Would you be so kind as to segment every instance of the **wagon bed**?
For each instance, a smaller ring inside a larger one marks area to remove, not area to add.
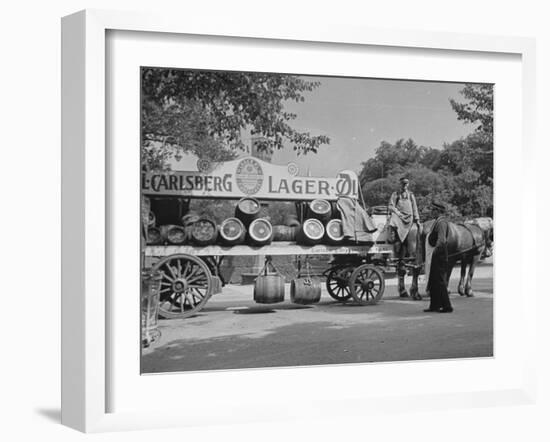
[[[312,255],[333,255],[331,266],[326,273],[327,290],[334,299],[344,302],[351,298],[362,304],[375,303],[381,298],[384,290],[384,274],[377,263],[393,255],[393,247],[388,241],[388,235],[382,232],[387,216],[374,214],[381,217],[379,229],[371,235],[369,242],[359,244],[349,243],[334,245],[305,245],[287,241],[277,241],[264,246],[242,245],[146,245],[142,254],[154,263],[152,271],[161,274],[160,293],[160,315],[166,318],[183,318],[191,316],[201,310],[211,295],[221,291],[220,264],[224,256],[264,256],[270,261],[272,256],[295,256],[306,257]],[[334,178],[298,176],[298,167],[290,162],[287,166],[274,165],[253,157],[245,157],[223,163],[197,164],[197,171],[151,172],[142,175],[142,195],[150,197],[190,199],[199,198],[239,199],[252,197],[268,201],[292,201],[302,209],[309,202],[320,199],[334,203],[341,198],[350,198],[358,203],[360,189],[358,176],[349,170],[339,172]],[[300,222],[303,222],[303,210],[300,211]]]
[[[300,245],[293,242],[282,241],[260,247],[256,247],[245,245],[239,245],[226,247],[217,245],[205,246],[179,245],[150,245],[145,248],[145,256],[150,257],[162,257],[177,254],[187,254],[197,256],[231,256],[254,255],[269,255],[273,256],[288,255],[345,255],[390,254],[393,252],[392,245],[387,243],[371,243],[356,245],[314,245],[312,246]]]
[[[202,309],[212,294],[221,292],[221,282],[219,269],[223,258],[227,256],[252,256],[265,255],[268,261],[273,256],[295,256],[332,255],[335,259],[325,274],[327,291],[331,297],[340,302],[345,302],[351,298],[364,305],[376,303],[383,295],[385,285],[383,271],[376,265],[373,257],[384,258],[391,257],[393,250],[392,245],[387,243],[373,243],[357,245],[316,245],[310,246],[300,245],[293,242],[278,242],[259,247],[240,245],[228,247],[216,245],[206,246],[180,245],[171,245],[147,246],[144,251],[145,256],[157,261],[153,268],[162,274],[160,294],[162,299],[167,299],[166,303],[161,302],[160,313],[165,318],[185,318],[193,315]]]

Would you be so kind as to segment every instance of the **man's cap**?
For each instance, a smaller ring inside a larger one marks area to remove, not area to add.
[[[435,200],[431,202],[431,207],[435,209],[442,210],[440,211],[444,211],[446,210],[446,206],[444,203]]]
[[[409,179],[405,177],[402,177],[398,180],[402,183],[409,183]]]

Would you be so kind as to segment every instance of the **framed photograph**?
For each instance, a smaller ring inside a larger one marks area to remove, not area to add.
[[[525,267],[535,248],[522,227],[535,216],[534,178],[525,173],[523,186],[514,185],[519,166],[527,167],[533,151],[534,75],[534,41],[518,38],[359,29],[340,26],[291,28],[244,23],[213,24],[202,18],[183,24],[169,17],[87,10],[63,18],[62,305],[62,423],[86,432],[314,417],[328,407],[337,415],[407,409],[436,409],[532,402],[535,390],[533,284]],[[421,372],[420,381],[411,382],[411,371]],[[505,246],[513,236],[516,247]]]

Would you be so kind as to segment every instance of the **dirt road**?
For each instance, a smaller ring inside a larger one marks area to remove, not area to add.
[[[456,312],[450,314],[424,313],[428,300],[421,301],[403,300],[398,297],[394,280],[389,280],[383,301],[375,306],[360,306],[335,302],[324,290],[319,305],[303,306],[290,303],[288,286],[284,303],[269,305],[255,304],[252,299],[252,286],[226,286],[221,294],[214,296],[197,316],[183,320],[161,321],[162,338],[158,344],[144,351],[142,359],[142,373],[151,373],[261,367],[296,366],[326,364],[493,356],[493,289],[492,264],[479,267],[473,286],[477,296],[470,298],[460,297],[456,292],[458,270],[454,273],[450,286],[453,291],[451,299]]]

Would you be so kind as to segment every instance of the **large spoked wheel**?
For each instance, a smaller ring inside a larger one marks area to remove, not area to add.
[[[329,294],[332,298],[340,302],[344,302],[351,298],[351,293],[349,285],[349,279],[353,269],[347,268],[333,269],[328,272],[326,279],[326,287]]]
[[[382,298],[385,287],[385,281],[384,276],[380,270],[374,266],[369,264],[363,264],[355,269],[350,276],[349,284],[351,295],[356,302],[362,305],[372,305],[377,303]]]
[[[153,270],[158,272],[162,275],[159,300],[159,315],[165,319],[187,318],[199,312],[205,305],[212,293],[212,275],[207,265],[201,259],[185,254],[177,254],[163,258],[154,266]]]

